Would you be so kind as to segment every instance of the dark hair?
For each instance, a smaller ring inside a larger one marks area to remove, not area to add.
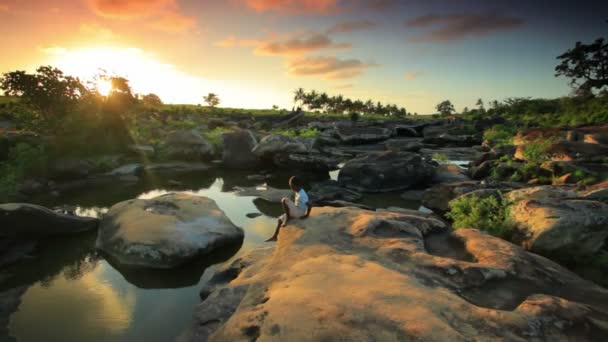
[[[299,188],[303,187],[302,183],[298,177],[294,176],[292,176],[291,178],[290,176],[289,182],[290,186],[301,187]]]

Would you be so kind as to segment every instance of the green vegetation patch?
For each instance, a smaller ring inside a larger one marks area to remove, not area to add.
[[[514,225],[510,222],[508,204],[502,196],[490,196],[486,197],[474,196],[458,198],[450,202],[450,211],[446,216],[453,220],[453,225],[455,229],[472,228],[486,231],[495,236],[506,238],[512,233]]]

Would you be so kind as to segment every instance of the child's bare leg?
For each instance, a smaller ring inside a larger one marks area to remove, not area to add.
[[[285,219],[283,223],[284,228],[285,227],[290,219],[291,218],[290,216],[289,207],[287,204],[287,199],[283,199],[281,202],[285,215]]]
[[[274,233],[272,237],[266,240],[265,242],[277,241],[278,235],[282,225],[282,222],[279,218],[277,225],[277,226]]]

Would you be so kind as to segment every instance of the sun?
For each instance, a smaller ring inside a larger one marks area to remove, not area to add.
[[[103,96],[108,96],[110,93],[112,89],[112,84],[110,80],[107,80],[101,79],[96,82],[96,88],[99,93]]]

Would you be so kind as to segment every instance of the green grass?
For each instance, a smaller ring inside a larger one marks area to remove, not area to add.
[[[228,132],[232,131],[231,129],[221,128],[219,127],[212,130],[207,131],[202,133],[203,135],[208,141],[214,147],[215,151],[219,152],[221,151],[223,142],[222,141],[222,134]]]
[[[472,228],[486,231],[495,236],[503,237],[508,237],[513,229],[513,224],[509,221],[508,204],[502,197],[491,196],[485,197],[472,196],[454,200],[449,203],[450,211],[446,216],[453,220],[453,225],[455,229]]]
[[[14,103],[19,102],[19,99],[17,97],[7,96],[0,96],[0,104]]]

